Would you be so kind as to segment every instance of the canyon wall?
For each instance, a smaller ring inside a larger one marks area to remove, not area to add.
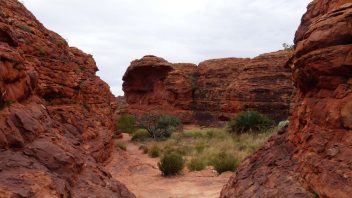
[[[113,115],[115,99],[109,90],[108,85],[95,75],[97,68],[92,57],[75,48],[69,47],[66,41],[57,34],[46,29],[22,4],[15,0],[0,0],[0,163],[0,197],[89,197],[93,195],[97,197],[134,197],[123,184],[113,180],[110,174],[103,169],[99,164],[108,158],[113,148],[112,141],[112,133],[114,124]]]
[[[150,111],[161,111],[168,114],[177,115],[185,121],[191,120],[192,114],[190,110],[192,103],[192,97],[193,93],[192,86],[192,76],[196,70],[196,66],[191,64],[172,64],[161,58],[153,56],[146,56],[141,59],[133,61],[127,70],[123,77],[123,90],[125,93],[125,99],[128,104],[127,111],[134,114],[141,114]]]
[[[222,198],[237,197],[332,197],[346,198],[351,197],[352,191],[352,67],[352,0],[316,0],[308,5],[307,13],[303,16],[301,24],[296,34],[295,41],[296,46],[294,55],[289,65],[292,69],[295,88],[289,128],[281,131],[252,156],[246,159],[238,168],[234,175],[223,189],[221,194]]]
[[[141,59],[133,61],[127,70],[123,78],[124,83],[123,88],[128,105],[126,112],[137,114],[153,110],[157,110],[180,117],[187,123],[208,122],[210,124],[219,121],[227,121],[237,113],[246,110],[255,110],[265,114],[274,120],[279,121],[287,119],[291,93],[293,88],[290,75],[290,68],[284,66],[292,55],[291,50],[285,50],[261,55],[252,59],[248,58],[231,58],[208,60],[201,63],[197,66],[193,64],[172,64],[161,58],[153,56],[146,56]]]

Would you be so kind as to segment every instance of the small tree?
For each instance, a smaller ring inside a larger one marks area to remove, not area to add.
[[[138,127],[145,129],[149,134],[152,138],[156,139],[161,138],[167,138],[171,136],[172,132],[174,132],[181,123],[181,122],[178,118],[171,116],[166,115],[162,115],[155,113],[149,113],[142,115],[138,120]]]
[[[123,114],[118,120],[116,126],[117,130],[120,131],[128,133],[134,133],[136,130],[136,119],[134,115],[127,114]]]

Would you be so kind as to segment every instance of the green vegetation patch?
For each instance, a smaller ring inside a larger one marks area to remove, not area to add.
[[[118,131],[132,134],[133,133],[137,130],[136,125],[136,117],[134,115],[128,114],[123,114],[118,120],[116,126],[116,130]]]
[[[231,119],[228,124],[230,132],[239,134],[249,132],[260,132],[264,131],[269,128],[273,125],[273,121],[264,115],[258,112],[254,111],[245,111],[247,112],[242,112],[238,114],[235,118]]]
[[[211,163],[214,167],[216,171],[220,174],[227,171],[234,171],[238,165],[240,161],[232,154],[231,154],[224,152],[220,152],[219,154],[215,155],[211,162]]]
[[[184,163],[185,163],[183,158],[182,155],[172,152],[171,153],[167,153],[163,156],[158,164],[158,166],[163,175],[166,176],[175,175],[180,173],[184,167]]]
[[[196,158],[193,158],[188,162],[187,167],[190,171],[200,171],[205,169],[207,165],[207,160],[203,158],[199,157],[194,157]]]

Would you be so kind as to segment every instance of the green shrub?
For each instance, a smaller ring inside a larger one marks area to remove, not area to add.
[[[150,138],[150,134],[144,129],[139,129],[135,131],[132,135],[132,141],[143,141],[149,138]]]
[[[214,156],[213,158],[211,162],[211,163],[214,167],[216,171],[220,174],[227,171],[234,171],[237,166],[239,163],[239,161],[232,155],[225,152],[221,152]]]
[[[115,143],[115,147],[125,151],[127,150],[127,146],[125,142],[120,141],[116,141]]]
[[[157,139],[169,138],[174,131],[181,125],[181,121],[176,117],[166,115],[162,115],[154,113],[149,113],[142,115],[138,120],[138,126],[141,128],[146,130],[152,138]]]
[[[205,160],[201,158],[195,158],[191,159],[187,165],[188,169],[191,171],[200,171],[205,169],[206,165],[207,165],[206,160]]]
[[[161,152],[159,147],[156,145],[153,146],[149,149],[148,154],[150,157],[155,158],[159,157]]]
[[[184,166],[184,162],[183,158],[180,154],[176,153],[166,153],[161,159],[159,163],[158,162],[158,166],[160,170],[163,174],[164,176],[175,175],[181,172]]]
[[[136,130],[136,120],[135,116],[128,114],[123,114],[118,120],[116,126],[117,130],[120,131],[128,133],[134,133]]]
[[[264,115],[254,111],[245,111],[247,112],[242,112],[238,114],[238,116],[228,122],[230,132],[237,133],[242,133],[250,131],[255,131],[257,132],[270,128],[271,125],[272,127],[273,121],[268,118]]]

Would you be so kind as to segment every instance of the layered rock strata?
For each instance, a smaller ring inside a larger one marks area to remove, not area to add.
[[[112,149],[113,111],[112,107],[115,102],[107,84],[101,80],[95,74],[98,69],[92,57],[75,48],[69,47],[64,39],[57,34],[46,29],[22,4],[15,0],[0,0],[0,163],[0,197],[89,197],[93,195],[97,197],[134,197],[124,185],[112,179],[111,175],[98,164],[108,158]]]
[[[289,128],[275,136],[262,148],[242,163],[228,183],[222,190],[221,197],[312,197],[332,197],[347,198],[352,196],[352,163],[351,159],[352,151],[352,2],[344,0],[327,1],[323,0],[316,0],[309,4],[307,12],[303,17],[301,25],[297,31],[295,40],[296,48],[291,64],[295,88]]]
[[[208,60],[201,63],[197,66],[192,64],[172,64],[161,58],[153,56],[146,56],[141,59],[133,61],[127,70],[123,78],[124,81],[123,88],[129,106],[126,111],[138,114],[155,109],[170,113],[183,118],[184,122],[190,122],[207,121],[210,123],[218,121],[226,121],[239,112],[247,110],[255,110],[265,114],[277,121],[279,121],[287,119],[291,93],[293,88],[290,75],[290,69],[284,66],[292,54],[289,50],[264,54],[252,59],[246,58],[231,58]]]

